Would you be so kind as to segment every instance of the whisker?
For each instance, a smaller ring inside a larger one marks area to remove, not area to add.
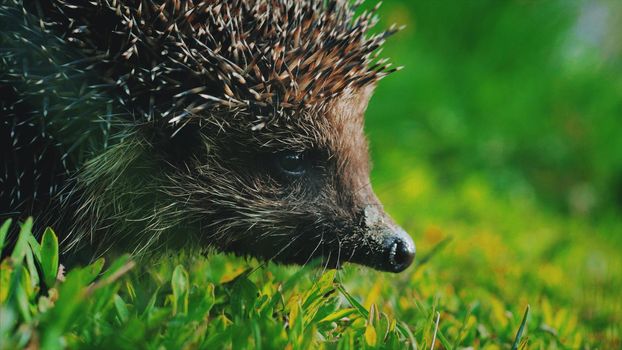
[[[325,264],[323,269],[322,270],[322,274],[324,274],[328,268],[329,263],[330,265],[330,260],[332,252],[332,251],[329,250],[327,259],[326,260],[326,264]]]
[[[322,244],[324,241],[324,232],[321,233],[320,239],[318,243],[314,249],[306,260],[303,265],[304,266],[310,261],[317,250]]]
[[[298,239],[303,235],[301,234],[300,234],[296,236],[282,248],[274,255],[269,259],[267,260],[271,261],[275,259],[282,253],[292,245]],[[261,264],[251,271],[251,273],[255,272],[258,268],[263,267],[267,264],[267,261],[264,261]]]
[[[342,246],[341,241],[340,241],[338,236],[337,235],[338,249],[337,261],[336,266],[338,267],[337,272],[338,276],[341,272],[341,262],[340,262]]]

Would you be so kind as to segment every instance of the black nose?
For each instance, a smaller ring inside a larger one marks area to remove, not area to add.
[[[402,271],[411,265],[415,257],[416,251],[414,243],[410,236],[404,231],[400,230],[399,234],[385,241],[385,269],[388,271],[397,273]]]

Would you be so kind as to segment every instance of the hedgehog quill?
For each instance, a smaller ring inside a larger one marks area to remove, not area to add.
[[[267,0],[197,1],[165,0],[0,0],[0,153],[0,216],[22,218],[33,214],[38,225],[54,227],[61,235],[63,254],[97,257],[110,251],[126,251],[139,256],[170,248],[202,247],[286,263],[303,264],[317,257],[333,268],[350,261],[384,271],[399,272],[410,266],[416,252],[412,239],[386,213],[370,186],[368,150],[364,130],[364,112],[378,80],[399,69],[378,56],[384,40],[398,30],[395,26],[372,36],[370,29],[377,23],[376,8],[355,15],[362,1]]]

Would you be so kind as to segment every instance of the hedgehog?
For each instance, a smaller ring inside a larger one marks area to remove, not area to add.
[[[371,187],[368,146],[364,130],[364,112],[378,80],[398,70],[379,55],[384,41],[401,28],[394,26],[373,34],[378,6],[364,11],[362,1],[336,0],[0,0],[0,184],[0,218],[34,216],[36,225],[56,228],[64,257],[94,258],[115,252],[126,252],[138,257],[164,251],[189,248],[211,249],[286,264],[305,264],[319,258],[326,267],[337,268],[349,262],[388,272],[403,272],[414,260],[415,248],[412,238],[389,217]]]

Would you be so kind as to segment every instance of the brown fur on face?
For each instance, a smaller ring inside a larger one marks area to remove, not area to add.
[[[284,127],[277,121],[270,127],[260,131],[223,130],[220,137],[205,139],[212,151],[195,160],[195,168],[173,181],[184,186],[169,189],[169,193],[185,200],[187,213],[193,213],[203,228],[200,239],[218,246],[223,250],[289,263],[305,263],[316,257],[322,257],[328,265],[338,266],[347,260],[384,269],[384,241],[400,230],[384,212],[371,187],[369,176],[370,168],[366,138],[364,134],[364,112],[373,91],[372,86],[350,92],[335,100],[325,109],[311,110],[307,116],[285,117]],[[275,169],[273,156],[292,150],[305,152],[309,164],[306,173],[298,178],[282,178]],[[231,134],[240,145],[230,139]]]

